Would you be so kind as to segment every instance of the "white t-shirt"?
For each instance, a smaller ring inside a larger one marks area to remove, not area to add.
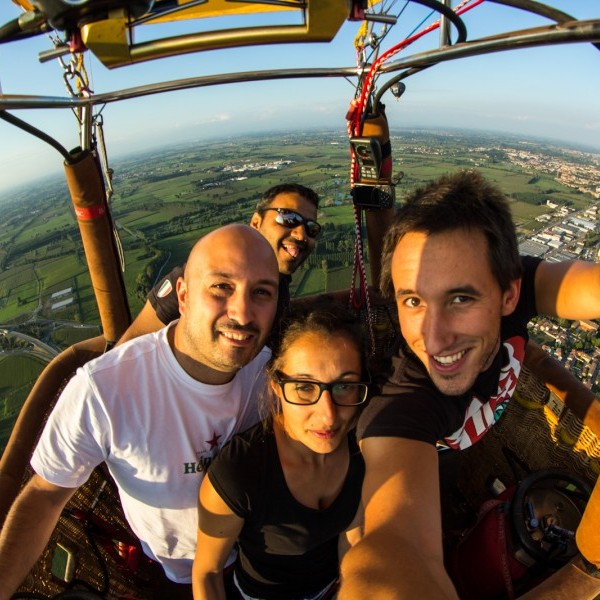
[[[76,488],[83,484],[97,465],[105,461],[118,486],[125,515],[149,556],[162,563],[168,577],[176,582],[189,583],[196,546],[198,489],[206,468],[221,447],[236,433],[247,429],[259,421],[256,401],[264,386],[264,365],[271,355],[266,347],[226,385],[206,385],[191,378],[176,361],[167,339],[167,331],[174,323],[157,332],[142,336],[114,349],[80,368],[66,387],[51,414],[31,461],[32,468],[44,479],[58,486]]]

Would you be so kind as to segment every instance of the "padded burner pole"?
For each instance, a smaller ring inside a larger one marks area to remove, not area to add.
[[[91,151],[76,149],[71,152],[72,160],[65,163],[66,177],[82,238],[86,258],[99,311],[104,336],[109,346],[118,340],[132,321],[113,232],[113,225],[107,201],[99,164],[97,159]]]

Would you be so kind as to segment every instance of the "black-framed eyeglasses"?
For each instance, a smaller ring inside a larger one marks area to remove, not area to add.
[[[290,404],[299,405],[312,405],[317,403],[321,397],[322,393],[327,390],[330,393],[333,403],[340,406],[354,406],[362,404],[367,398],[369,387],[369,382],[360,382],[341,380],[325,383],[311,380],[295,379],[286,379],[282,378],[280,373],[276,372],[273,377],[274,381],[280,386],[283,394],[284,400]]]
[[[274,218],[277,223],[292,230],[300,225],[303,225],[309,238],[316,238],[321,230],[321,225],[313,220],[304,218],[302,215],[290,209],[284,208],[270,207],[262,209],[260,212],[265,212],[270,210],[275,211],[279,214]]]

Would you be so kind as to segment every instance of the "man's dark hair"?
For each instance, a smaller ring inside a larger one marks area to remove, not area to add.
[[[264,209],[269,208],[276,196],[282,193],[295,193],[311,203],[318,209],[319,205],[319,196],[315,191],[307,187],[297,183],[284,183],[273,186],[266,191],[258,202],[255,210],[260,213]]]
[[[502,291],[508,289],[510,282],[521,277],[522,271],[515,228],[512,218],[508,200],[498,187],[488,181],[478,172],[464,170],[454,174],[447,174],[413,192],[399,209],[384,239],[380,285],[382,293],[386,295],[393,293],[391,266],[393,253],[401,238],[409,232],[420,232],[430,235],[456,230],[481,231],[486,237],[490,268]]]

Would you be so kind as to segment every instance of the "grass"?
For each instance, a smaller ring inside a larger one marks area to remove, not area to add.
[[[309,295],[317,294],[325,292],[327,289],[327,274],[321,269],[310,269],[305,271],[301,280],[295,289],[294,295],[299,297]]]
[[[335,225],[350,226],[354,226],[354,214],[352,205],[346,204],[347,205],[332,206],[322,209],[323,217],[320,217],[321,224],[330,223]]]
[[[96,336],[100,334],[100,327],[92,325],[91,326],[79,327],[75,328],[70,326],[64,326],[57,329],[52,333],[51,340],[62,349],[66,348],[76,343]]]
[[[139,209],[124,212],[120,214],[115,211],[115,219],[120,226],[126,226],[124,227],[135,225],[136,228],[146,226],[144,225],[155,223],[158,217],[161,213],[157,210],[147,210]]]
[[[27,243],[32,239],[38,237],[43,238],[61,229],[76,227],[76,220],[72,214],[65,205],[59,208],[55,209],[55,214],[48,215],[46,214],[38,216],[34,221],[27,226],[27,229],[21,232],[14,241],[15,244],[23,243]]]
[[[318,220],[343,228],[352,228],[354,220],[348,189],[348,142],[340,135],[327,138],[318,132],[291,136],[260,137],[203,144],[202,148],[182,146],[133,158],[117,166],[115,176],[114,215],[119,225],[127,262],[124,277],[134,315],[141,307],[143,301],[135,296],[136,278],[153,257],[157,247],[169,257],[164,272],[185,261],[193,244],[219,222],[247,222],[259,197],[266,188],[282,182],[295,181],[315,188],[323,198]],[[41,188],[30,212],[23,216],[22,201],[8,214],[0,233],[0,261],[9,256],[0,275],[0,323],[6,323],[37,308],[38,292],[33,269],[39,275],[43,302],[41,316],[71,318],[84,322],[97,322],[98,316],[87,268],[64,184],[55,189]],[[489,141],[466,142],[467,137],[450,138],[441,134],[417,135],[413,132],[393,135],[394,173],[406,173],[396,191],[399,198],[424,182],[461,167],[478,167],[484,176],[497,183],[509,194],[572,203],[576,208],[589,204],[590,198],[553,180],[550,174],[529,172],[500,159],[495,162],[479,146],[493,148],[497,143]],[[331,266],[326,274],[321,270],[320,255],[312,270],[300,272],[293,283],[301,294],[348,287],[352,274],[341,275]],[[534,218],[547,211],[547,207],[516,200],[511,205],[516,223],[530,231],[542,227]],[[50,313],[48,306],[50,293],[70,286],[76,290],[76,305],[57,313]],[[267,168],[267,162],[283,159],[292,161],[276,169]],[[341,233],[337,231],[330,246],[335,253],[340,247]],[[262,171],[244,171],[251,163],[264,165]],[[224,171],[223,165],[237,167],[240,172]],[[345,201],[341,206],[327,205],[335,199]],[[50,245],[43,242],[53,235]]]
[[[45,366],[46,362],[30,354],[11,354],[0,359],[0,382],[10,382],[9,386],[0,386],[0,454],[3,452],[21,407],[34,382]]]
[[[36,262],[36,269],[42,281],[43,286],[48,292],[59,291],[71,285],[73,277],[87,270],[87,266],[82,260],[81,255],[77,256],[70,254],[64,256],[43,261]]]
[[[6,322],[18,317],[23,314],[35,310],[38,304],[38,285],[35,275],[33,265],[28,265],[21,269],[12,269],[7,276],[0,281],[0,313]]]
[[[351,287],[352,279],[353,267],[340,267],[328,270],[327,287],[327,291],[331,292],[335,291],[348,289]],[[367,266],[367,280],[370,281],[370,272]]]

